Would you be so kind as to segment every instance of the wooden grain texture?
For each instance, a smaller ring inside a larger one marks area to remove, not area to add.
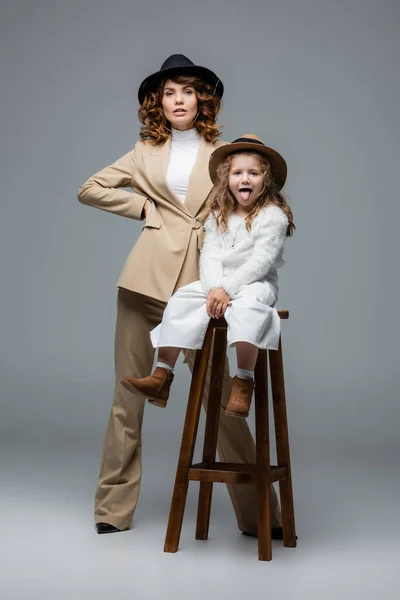
[[[294,507],[291,472],[289,441],[287,414],[283,366],[282,349],[282,343],[280,339],[279,348],[277,351],[269,351],[271,382],[275,427],[276,445],[278,465],[286,468],[287,472],[287,477],[279,481],[284,543],[286,547],[296,547],[296,537]]]
[[[219,418],[222,393],[227,340],[226,339],[226,327],[216,327],[214,333],[210,379],[209,394],[207,405],[207,412],[203,452],[203,462],[207,465],[211,465],[215,460],[217,445]],[[197,520],[195,539],[206,540],[208,537],[213,485],[213,480],[207,479],[199,479],[200,483]]]
[[[178,549],[186,501],[188,485],[188,471],[193,459],[200,412],[204,390],[207,368],[212,344],[213,328],[208,328],[202,350],[196,352],[196,356],[194,365],[191,385],[183,432],[181,445],[170,511],[164,549],[165,552],[176,552]]]
[[[260,350],[258,356],[255,372],[255,407],[256,429],[256,464],[257,494],[258,526],[258,552],[259,560],[264,561],[268,561],[272,559],[271,518],[270,511],[270,456],[269,433],[268,404],[268,387],[267,370],[268,366],[267,353],[265,350]]]
[[[202,463],[193,464],[188,473],[189,480],[231,483],[256,483],[257,479],[256,474],[256,465],[252,465],[235,463],[224,463],[220,462],[212,463],[211,465],[201,462]],[[283,467],[270,466],[270,479],[271,483],[276,482],[287,477],[287,469]]]

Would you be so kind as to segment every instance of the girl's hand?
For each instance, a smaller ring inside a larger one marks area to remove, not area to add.
[[[215,288],[209,292],[207,299],[206,308],[208,315],[213,318],[218,319],[225,314],[226,309],[231,299],[230,297],[223,288]]]
[[[147,219],[150,215],[153,209],[153,202],[149,199],[147,199],[144,205],[143,211],[144,213],[144,219]]]

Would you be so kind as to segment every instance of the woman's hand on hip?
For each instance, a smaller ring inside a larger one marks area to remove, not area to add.
[[[153,209],[153,202],[149,199],[147,199],[144,205],[143,209],[144,215],[144,219],[147,219],[150,215]]]
[[[210,291],[207,298],[206,309],[209,316],[213,318],[218,319],[223,316],[229,303],[231,299],[229,295],[223,288],[215,288]]]

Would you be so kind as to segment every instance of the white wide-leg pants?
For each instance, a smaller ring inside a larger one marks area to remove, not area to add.
[[[227,332],[227,343],[229,348],[240,341],[248,342],[262,349],[278,349],[280,333],[280,319],[277,311],[273,306],[277,299],[276,289],[268,282],[255,282],[241,287],[240,292],[232,297],[224,316],[228,325]],[[164,312],[162,322],[150,332],[151,340],[154,347],[174,347],[194,349],[201,349],[210,318],[206,310],[207,297],[202,288],[200,281],[196,281],[181,288],[170,298]]]

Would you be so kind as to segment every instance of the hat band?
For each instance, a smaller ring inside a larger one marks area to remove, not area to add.
[[[241,138],[236,139],[231,143],[247,143],[258,144],[264,146],[266,145],[262,142],[255,139],[247,138],[243,137]]]

